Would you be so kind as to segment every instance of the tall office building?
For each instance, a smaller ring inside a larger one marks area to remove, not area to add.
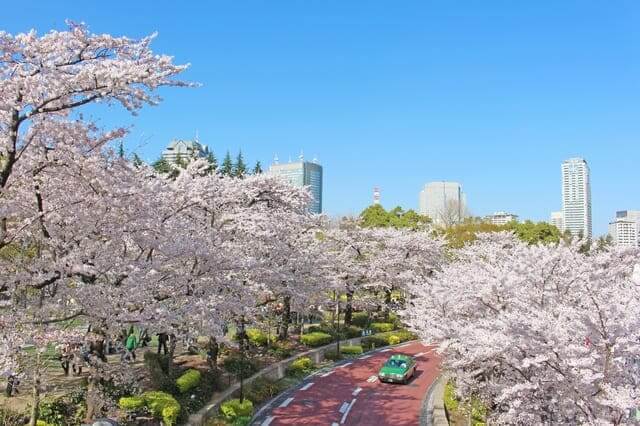
[[[564,232],[564,222],[563,215],[562,211],[555,211],[557,212],[552,212],[550,216],[550,224],[555,226],[561,231],[559,232]]]
[[[609,225],[609,235],[613,238],[613,242],[616,246],[627,247],[640,247],[640,211],[625,210],[616,212],[616,218]]]
[[[175,140],[171,141],[167,148],[163,151],[162,156],[166,161],[174,163],[179,158],[186,161],[189,161],[194,158],[204,158],[209,154],[209,150],[207,146],[199,143],[196,137],[196,140]]]
[[[323,168],[315,159],[311,162],[305,161],[302,155],[299,156],[299,161],[279,164],[276,156],[273,163],[267,172],[272,175],[283,177],[291,184],[297,187],[301,187],[308,186],[313,199],[308,210],[318,214],[322,213],[323,176]]]
[[[467,215],[466,197],[460,184],[455,182],[446,182],[443,181],[427,183],[419,196],[419,206],[420,214],[429,216],[433,220],[435,224],[446,226],[461,222]]]
[[[587,162],[581,158],[570,158],[562,163],[561,169],[562,173],[562,209],[564,225],[564,230],[569,230],[573,236],[579,236],[587,238],[592,238],[591,188],[590,185],[590,174]]]

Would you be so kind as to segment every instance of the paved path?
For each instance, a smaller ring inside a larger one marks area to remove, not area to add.
[[[295,389],[282,395],[260,414],[253,424],[263,426],[294,425],[364,425],[368,426],[385,425],[401,426],[418,425],[423,400],[429,388],[438,376],[439,370],[439,359],[431,347],[418,342],[412,342],[407,344],[378,351],[353,360],[346,361],[329,370],[323,370],[308,378]],[[377,372],[386,359],[394,353],[402,353],[416,357],[418,365],[416,374],[407,385],[380,383],[377,378]]]

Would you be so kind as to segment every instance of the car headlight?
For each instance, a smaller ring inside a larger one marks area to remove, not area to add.
[[[380,373],[381,378],[382,377],[385,377],[385,373]]]

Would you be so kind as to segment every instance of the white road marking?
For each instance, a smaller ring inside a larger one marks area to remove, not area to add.
[[[355,397],[348,406],[346,410],[343,415],[340,423],[343,424],[345,423],[347,417],[349,412],[356,401]]]
[[[300,390],[305,391],[303,390],[308,390],[310,387],[314,385],[314,382],[310,382],[303,386]]]
[[[366,359],[371,357],[373,355],[364,355],[366,356],[361,356],[360,359]]]
[[[352,365],[352,362],[350,362],[345,364],[341,366],[340,367],[340,368],[344,368],[349,366]]]
[[[261,426],[269,426],[274,419],[274,416],[269,416],[271,417],[267,417],[262,423]]]
[[[352,394],[353,396],[357,396],[362,390],[362,389],[363,388],[360,387],[356,388]]]
[[[378,377],[374,375],[375,376],[371,376],[366,380],[368,381],[366,382],[373,383],[378,380]]]
[[[326,377],[334,373],[334,371],[332,370],[326,373],[321,375],[320,377]]]
[[[333,422],[331,426],[339,426],[339,424],[335,422]]]
[[[425,354],[424,352],[420,352],[420,353],[414,355],[414,357],[419,357],[425,355]]]
[[[388,352],[392,350],[393,349],[388,348],[380,351],[381,352]]]
[[[295,398],[292,397],[288,398],[280,404],[279,408],[284,408],[288,406],[294,399]]]
[[[339,412],[342,414],[344,414],[347,409],[350,403],[344,402],[343,403],[339,409]]]
[[[410,345],[413,343],[409,342],[411,343],[408,343],[398,346],[398,348],[402,348]]]

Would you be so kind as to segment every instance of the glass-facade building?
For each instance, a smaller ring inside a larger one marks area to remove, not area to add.
[[[269,169],[269,174],[283,177],[291,184],[297,187],[308,187],[313,199],[309,207],[310,212],[319,214],[322,213],[323,174],[323,167],[315,162],[300,161],[281,164],[272,164]]]
[[[592,235],[591,187],[590,184],[590,174],[587,162],[581,158],[572,158],[563,162],[561,167],[562,175],[562,198],[563,230],[569,230],[573,236],[578,236],[590,239]]]

